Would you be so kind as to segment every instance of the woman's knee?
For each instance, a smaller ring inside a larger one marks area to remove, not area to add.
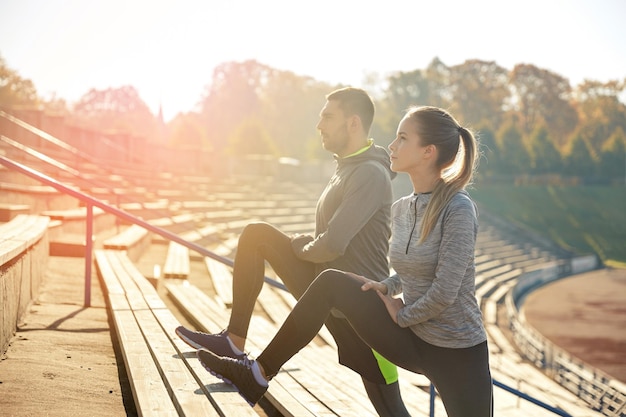
[[[356,280],[348,274],[343,271],[335,269],[326,269],[319,274],[316,278],[314,282],[317,286],[331,289],[334,292],[340,291],[347,286],[355,286]]]

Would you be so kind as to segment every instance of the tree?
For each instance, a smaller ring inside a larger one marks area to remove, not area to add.
[[[529,64],[517,64],[511,72],[510,81],[513,91],[512,102],[520,115],[521,127],[524,134],[529,134],[539,125],[545,125],[551,137],[555,139],[559,145],[566,143],[567,136],[576,128],[578,120],[576,111],[570,102],[571,94],[571,87],[568,80],[557,74]]]
[[[514,175],[527,174],[531,172],[531,166],[530,155],[524,143],[522,135],[514,125],[510,124],[503,127],[498,133],[498,148],[501,163],[500,166],[502,174]]]
[[[396,113],[400,114],[405,111],[408,107],[416,105],[425,105],[431,101],[433,94],[431,90],[432,86],[425,77],[422,70],[416,70],[409,72],[397,72],[389,76],[387,80],[388,86],[385,98],[391,110]]]
[[[233,137],[234,131],[247,119],[253,116],[257,117],[261,114],[259,93],[273,70],[269,67],[261,64],[254,60],[249,60],[244,62],[229,62],[221,64],[214,69],[212,79],[200,104],[201,111],[208,137],[213,149],[220,153],[228,146],[226,142],[227,138]]]
[[[577,87],[576,91],[577,107],[579,115],[579,132],[581,132],[592,147],[595,152],[601,152],[602,148],[613,132],[617,129],[626,125],[626,105],[618,99],[624,90],[624,82],[620,82],[615,80],[604,83],[596,81],[586,80]]]
[[[448,108],[453,100],[452,93],[449,88],[450,70],[440,59],[436,57],[431,62],[424,71],[424,74],[429,86],[429,102],[424,103],[430,105],[431,105],[443,108]]]
[[[189,148],[201,150],[211,150],[210,144],[207,137],[206,132],[199,114],[191,112],[189,113],[179,113],[174,119],[168,123],[168,144],[175,147]]]
[[[109,88],[102,90],[92,89],[82,96],[74,106],[73,113],[73,119],[80,124],[102,132],[123,133],[144,137],[155,141],[158,134],[158,122],[146,104],[140,97],[136,89],[130,85],[117,88]]]
[[[494,132],[487,126],[486,126],[477,130],[476,134],[479,146],[478,150],[480,157],[480,166],[477,172],[480,177],[492,177],[500,171],[502,162],[501,162],[499,149]]]
[[[316,149],[321,148],[316,126],[319,119],[319,113],[325,102],[325,96],[332,91],[335,87],[307,76],[301,76],[289,71],[282,71],[274,70],[259,93],[261,121],[281,156],[287,156],[299,159],[307,159],[311,156],[308,151],[310,143],[314,144]]]
[[[228,146],[226,149],[226,153],[233,156],[250,155],[265,155],[277,157],[280,156],[280,152],[267,131],[264,123],[256,117],[252,117],[243,121],[233,132],[228,141]]]
[[[600,174],[603,178],[607,178],[613,180],[617,179],[621,182],[626,181],[626,135],[624,131],[621,127],[618,127],[603,146],[600,156]]]
[[[508,70],[499,66],[493,61],[468,60],[461,64],[450,68],[449,75],[449,89],[453,98],[449,108],[455,116],[467,124],[473,124],[486,123],[494,129],[498,129],[502,123],[505,103],[510,93],[508,87]]]
[[[533,173],[538,174],[560,173],[562,168],[562,159],[561,155],[554,145],[554,141],[550,138],[547,129],[540,125],[533,133],[530,138],[529,145],[530,154],[532,159],[532,163]]]
[[[593,149],[581,133],[575,135],[571,143],[569,151],[566,155],[564,160],[565,166],[564,168],[565,172],[571,175],[589,178],[596,176],[596,166]]]
[[[34,105],[38,104],[38,99],[37,92],[34,85],[31,80],[22,78],[18,73],[7,66],[5,61],[0,55],[0,106],[7,107],[22,105]]]

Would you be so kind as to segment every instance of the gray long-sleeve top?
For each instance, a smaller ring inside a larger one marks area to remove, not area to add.
[[[405,305],[396,316],[400,327],[408,327],[423,340],[436,346],[452,348],[465,348],[474,346],[486,340],[486,335],[479,306],[475,297],[475,275],[474,252],[478,225],[475,205],[466,192],[458,192],[451,200],[441,213],[435,226],[424,242],[419,243],[422,218],[431,195],[427,194],[410,195],[397,200],[392,207],[392,237],[390,247],[390,262],[396,274],[384,280],[390,295],[403,294]]]

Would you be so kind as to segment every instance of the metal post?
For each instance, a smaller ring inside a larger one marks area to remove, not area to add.
[[[436,393],[434,385],[431,382],[430,387],[430,408],[429,417],[434,417],[435,415],[435,401]]]
[[[87,203],[86,208],[87,208],[86,231],[85,267],[85,277],[84,300],[84,307],[90,307],[91,291],[91,272],[92,264],[93,242],[93,206],[91,203]]]

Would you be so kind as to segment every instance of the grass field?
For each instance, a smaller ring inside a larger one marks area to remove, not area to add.
[[[485,185],[475,184],[469,191],[473,198],[488,211],[516,224],[524,226],[550,239],[565,248],[581,254],[596,253],[606,265],[626,267],[626,188],[622,186],[554,186],[526,185],[522,186],[504,185]]]

